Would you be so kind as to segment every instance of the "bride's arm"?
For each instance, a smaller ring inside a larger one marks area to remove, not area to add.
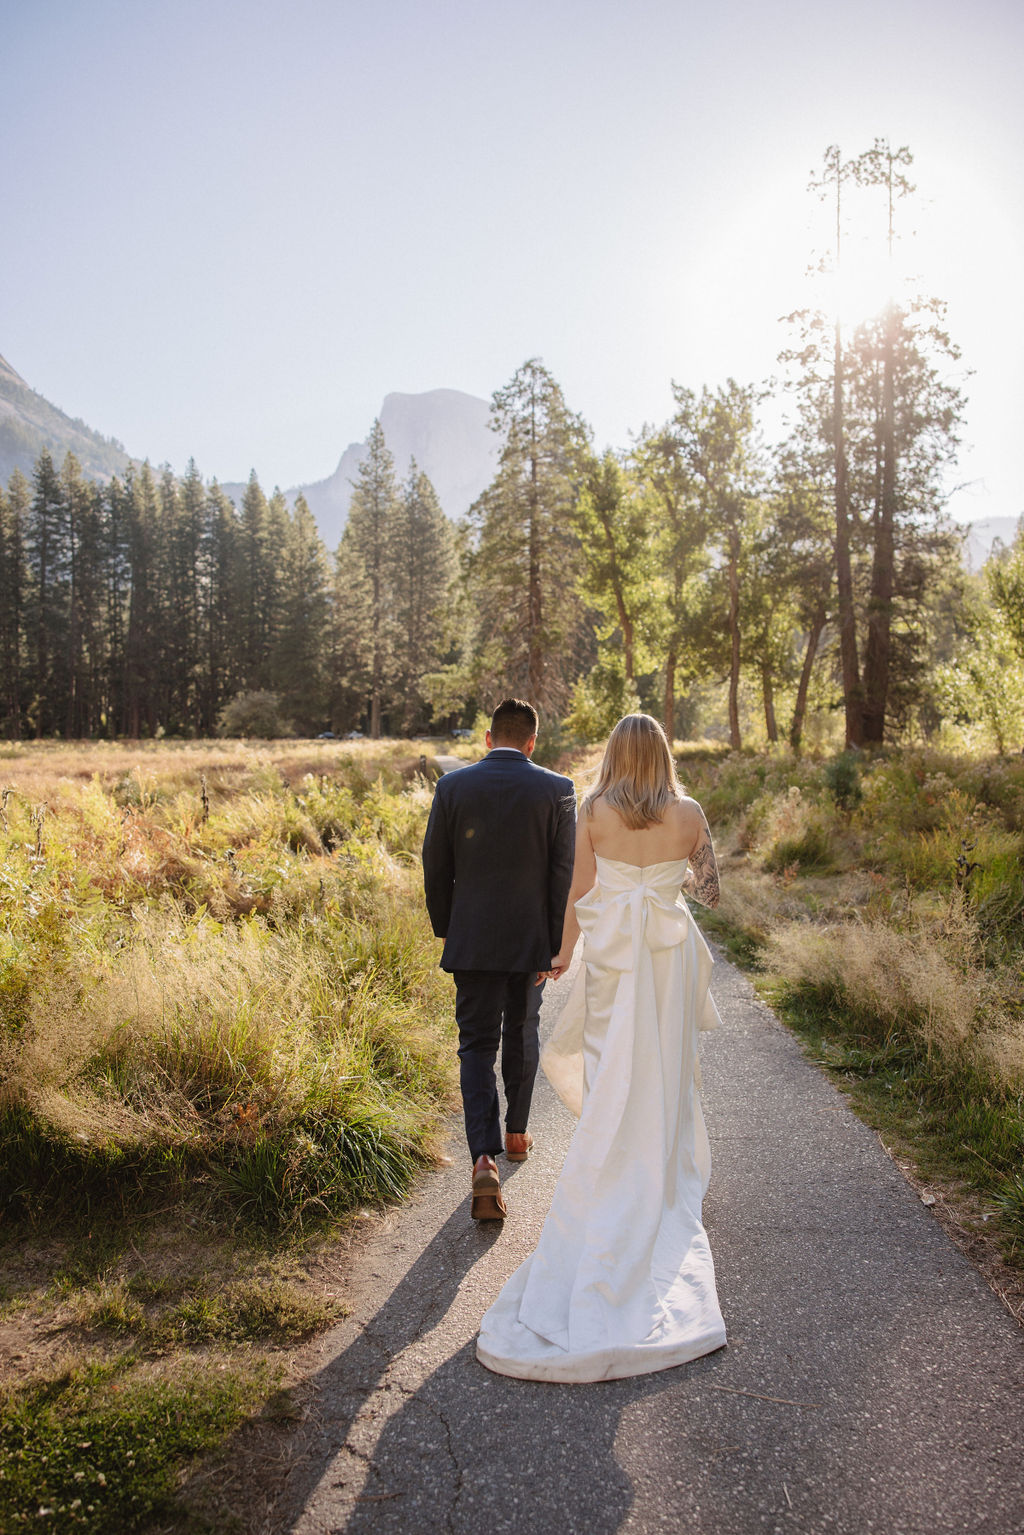
[[[718,905],[720,897],[720,886],[718,869],[710,832],[702,811],[700,817],[700,828],[695,845],[689,856],[689,866],[682,884],[683,893],[694,898],[706,907],[712,908]]]
[[[596,862],[586,810],[577,824],[573,874],[565,912],[560,948],[558,954],[553,957],[549,973],[552,979],[557,979],[569,966],[580,932],[574,904],[592,889],[596,880]]]

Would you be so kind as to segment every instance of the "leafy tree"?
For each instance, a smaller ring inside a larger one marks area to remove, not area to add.
[[[651,539],[655,512],[650,494],[638,477],[631,475],[610,449],[599,459],[591,457],[574,509],[574,524],[579,541],[582,596],[602,619],[598,634],[599,652],[607,669],[609,649],[621,654],[623,694],[635,698],[637,672],[648,667],[654,604],[652,586],[656,565]]]
[[[829,507],[819,487],[805,471],[798,454],[785,450],[780,457],[769,536],[772,544],[766,558],[767,578],[774,591],[788,603],[795,632],[801,639],[803,649],[788,740],[795,751],[801,747],[812,674],[832,607],[834,575]]]
[[[999,613],[1007,635],[1020,659],[1024,662],[1024,519],[1020,520],[1014,542],[1007,548],[998,545],[985,567],[985,574],[990,600]]]
[[[631,454],[631,467],[643,487],[649,519],[651,551],[657,574],[652,591],[655,606],[652,613],[651,642],[661,657],[663,691],[661,715],[669,739],[675,735],[676,691],[679,681],[693,682],[700,673],[699,646],[702,639],[703,606],[702,577],[709,565],[709,531],[705,506],[696,492],[680,424],[674,419],[661,429],[644,429]]]
[[[907,682],[918,665],[922,634],[919,622],[923,573],[952,554],[950,541],[943,531],[944,473],[955,457],[963,400],[944,374],[948,363],[959,356],[942,324],[943,305],[922,298],[899,304],[893,297],[879,314],[845,338],[836,319],[811,311],[790,317],[802,327],[802,345],[782,355],[800,370],[795,382],[804,465],[810,482],[833,503],[836,600],[847,744],[878,743],[907,699]],[[840,263],[842,188],[850,182],[880,190],[885,198],[889,249],[894,241],[895,202],[913,189],[903,173],[912,161],[908,150],[892,151],[880,140],[872,150],[852,161],[843,163],[834,145],[826,153],[824,182],[836,199],[836,267]]]
[[[668,731],[674,730],[676,676],[682,657],[692,680],[706,664],[723,665],[728,678],[730,734],[734,748],[741,744],[738,697],[742,657],[741,624],[741,588],[756,517],[759,465],[754,442],[755,390],[731,380],[716,392],[705,387],[700,393],[674,384],[676,411],[666,429],[643,437],[637,451],[639,469],[655,493],[661,527],[656,552],[666,580],[665,625],[665,722]]]

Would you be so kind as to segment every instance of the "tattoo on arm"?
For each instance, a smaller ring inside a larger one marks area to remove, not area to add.
[[[705,823],[695,848],[690,856],[689,865],[684,883],[684,891],[711,909],[719,904],[720,893],[719,873],[709,830]]]

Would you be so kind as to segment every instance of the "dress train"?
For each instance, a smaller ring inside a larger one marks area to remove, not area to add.
[[[482,1320],[476,1355],[489,1369],[520,1379],[584,1382],[642,1374],[682,1363],[724,1346],[726,1338],[700,1206],[710,1177],[710,1149],[699,1097],[698,1031],[721,1023],[708,989],[712,957],[680,894],[686,859],[639,866],[597,857],[598,883],[576,906],[583,937],[583,960],[565,1008],[541,1059],[546,1074],[578,1121],[537,1247],[510,1278]]]

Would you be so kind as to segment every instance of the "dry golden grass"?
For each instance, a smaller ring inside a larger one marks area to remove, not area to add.
[[[5,1184],[17,1200],[50,1199],[59,1185],[151,1182],[154,1168],[266,1218],[399,1192],[416,1162],[433,1153],[433,1129],[451,1093],[450,987],[436,969],[436,947],[423,912],[416,857],[431,796],[408,743],[282,743],[271,746],[216,742],[124,748],[31,746],[6,753],[6,825],[0,828],[0,1127],[7,1149]]]

